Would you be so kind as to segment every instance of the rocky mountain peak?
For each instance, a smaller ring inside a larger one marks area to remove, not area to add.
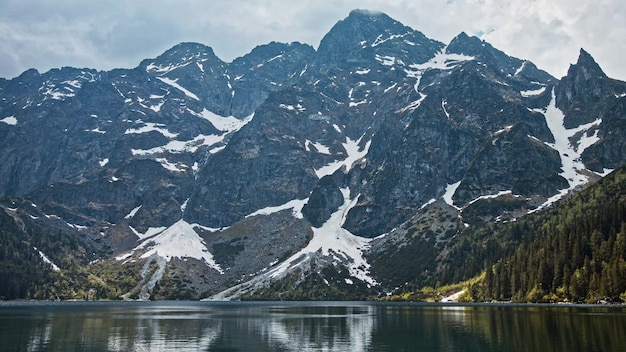
[[[247,55],[237,58],[233,62],[234,65],[249,66],[262,64],[261,63],[266,60],[273,60],[280,59],[282,55],[289,54],[293,52],[305,52],[311,55],[314,53],[314,49],[309,45],[303,44],[298,42],[286,43],[282,43],[273,41],[264,45],[260,45],[256,47]]]
[[[417,63],[425,62],[433,56],[435,51],[441,48],[443,44],[425,37],[422,33],[404,25],[382,13],[363,10],[353,10],[348,17],[338,22],[321,41],[318,50],[318,62],[351,64],[364,62],[376,55],[399,57],[392,54],[390,48],[394,47],[393,54],[399,53],[402,48],[408,47],[411,59]]]
[[[524,72],[527,77],[529,74],[535,76],[533,78],[539,81],[551,80],[552,76],[542,71],[540,73],[532,63],[515,58],[509,56],[503,52],[495,48],[487,42],[475,36],[470,36],[462,32],[453,39],[446,48],[447,53],[471,56],[484,63],[489,63],[493,67],[498,69],[505,74],[512,75],[519,74]]]
[[[591,55],[582,48],[576,64],[570,65],[567,75],[562,78],[559,87],[557,97],[557,106],[563,110],[570,109],[577,101],[581,104],[591,104],[596,102],[602,97],[609,93],[612,89],[609,83],[609,79]]]
[[[192,42],[184,42],[176,45],[159,56],[157,57],[156,61],[161,61],[180,60],[187,61],[192,58],[197,57],[212,58],[216,56],[212,48],[203,44]]]
[[[33,77],[37,77],[41,74],[36,69],[32,68],[25,71],[17,77],[17,80],[26,80]]]
[[[201,72],[203,66],[212,67],[221,67],[225,65],[225,62],[218,58],[211,47],[199,43],[189,42],[177,44],[173,47],[154,59],[143,60],[139,67],[141,69],[157,75],[164,75],[176,69],[186,68],[192,68]]]
[[[588,52],[581,48],[579,56],[576,65],[570,65],[568,72],[568,76],[572,76],[581,75],[583,79],[587,80],[594,77],[601,78],[606,78],[606,75],[594,59]]]
[[[474,36],[470,36],[465,33],[466,32],[462,32],[451,40],[446,50],[451,53],[465,54],[468,55],[477,55],[481,52],[484,42],[478,38]]]

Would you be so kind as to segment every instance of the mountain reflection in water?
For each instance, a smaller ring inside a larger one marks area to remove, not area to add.
[[[69,303],[0,303],[0,350],[5,351],[229,351],[540,351],[626,351],[626,307],[602,307],[503,305],[383,304],[360,302],[221,303],[211,302],[106,302],[86,303],[73,302]]]

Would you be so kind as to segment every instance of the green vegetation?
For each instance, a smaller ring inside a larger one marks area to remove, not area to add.
[[[482,280],[482,276],[481,276],[465,281],[453,284],[437,287],[426,286],[418,290],[395,295],[387,296],[380,300],[393,302],[397,301],[416,302],[439,302],[444,298],[463,291],[458,300],[461,301],[471,301],[471,297],[469,295],[469,289]]]
[[[87,281],[87,277],[78,270],[84,257],[84,248],[64,235],[61,231],[31,226],[25,231],[27,224],[17,220],[0,208],[0,299],[84,299],[89,292],[78,288],[86,286],[79,284]],[[55,271],[50,263],[43,261],[42,252],[48,260],[64,270]]]
[[[452,283],[475,278],[466,285],[465,300],[476,301],[555,302],[561,301],[594,303],[599,301],[616,302],[626,302],[626,167],[622,167],[602,180],[575,194],[549,211],[527,216],[515,222],[506,224],[494,224],[473,228],[463,233],[455,244],[451,245],[436,277],[437,282]],[[396,296],[410,300],[426,296],[433,290],[422,284],[422,289]]]
[[[434,285],[431,279],[432,275],[430,270],[419,270],[422,268],[426,268],[436,262],[436,258],[438,253],[434,248],[436,243],[434,235],[424,235],[423,237],[417,238],[412,238],[407,244],[400,247],[386,247],[379,255],[369,260],[374,271],[377,274],[376,279],[385,286],[390,287],[402,285],[416,289],[423,286]],[[411,235],[416,227],[411,227],[408,231],[407,237]]]
[[[190,287],[191,281],[172,265],[166,269],[163,276],[156,284],[152,292],[150,299],[153,300],[196,300],[205,297],[198,296],[198,294]]]
[[[141,263],[128,263],[124,265],[117,265],[117,263],[91,262],[90,250],[75,238],[76,234],[62,228],[44,227],[34,221],[36,217],[23,216],[0,208],[0,300],[28,299],[39,300],[84,300],[117,299],[132,288],[140,278]],[[40,251],[53,263],[60,269],[55,271],[51,264],[43,261]]]
[[[477,291],[478,299],[489,299],[540,302],[567,301],[592,303],[601,300],[613,302],[625,301],[626,295],[626,174],[625,169],[621,169],[588,189],[575,195],[561,206],[547,213],[527,219],[528,227],[524,236],[529,239],[521,244],[512,255],[500,260],[492,266],[487,266],[485,278]]]

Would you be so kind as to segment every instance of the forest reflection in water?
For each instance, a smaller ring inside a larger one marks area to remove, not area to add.
[[[626,307],[586,306],[492,305],[392,304],[358,302],[289,302],[256,303],[238,302],[227,303],[205,302],[81,302],[52,303],[0,303],[0,351],[172,351],[469,351],[626,351]]]

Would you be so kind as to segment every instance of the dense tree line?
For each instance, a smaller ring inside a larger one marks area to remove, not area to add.
[[[496,236],[506,240],[493,246],[492,254],[487,248],[489,241],[481,243],[483,269],[485,274],[483,280],[471,286],[469,294],[471,300],[505,300],[539,302],[565,301],[580,302],[596,302],[602,300],[611,302],[626,301],[626,168],[621,168],[595,184],[580,192],[553,209],[544,213],[526,217],[513,224],[491,227]],[[475,271],[481,260],[471,260]],[[457,268],[457,277],[463,277]]]
[[[68,228],[41,225],[37,221],[38,216],[32,216],[22,210],[12,211],[0,208],[0,300],[29,299],[39,300],[96,299],[117,299],[121,295],[129,291],[138,280],[137,264],[119,266],[99,262],[91,264],[93,248],[86,247],[72,230]],[[43,259],[42,253],[61,270],[54,270],[52,265]],[[26,202],[15,206],[21,209],[27,209]]]
[[[52,273],[51,268],[42,261],[39,254],[29,242],[15,235],[17,228],[14,222],[9,218],[7,222],[8,215],[0,211],[0,222],[3,226],[0,227],[0,299],[10,299],[27,298],[33,288],[33,283],[38,282],[47,281]]]

